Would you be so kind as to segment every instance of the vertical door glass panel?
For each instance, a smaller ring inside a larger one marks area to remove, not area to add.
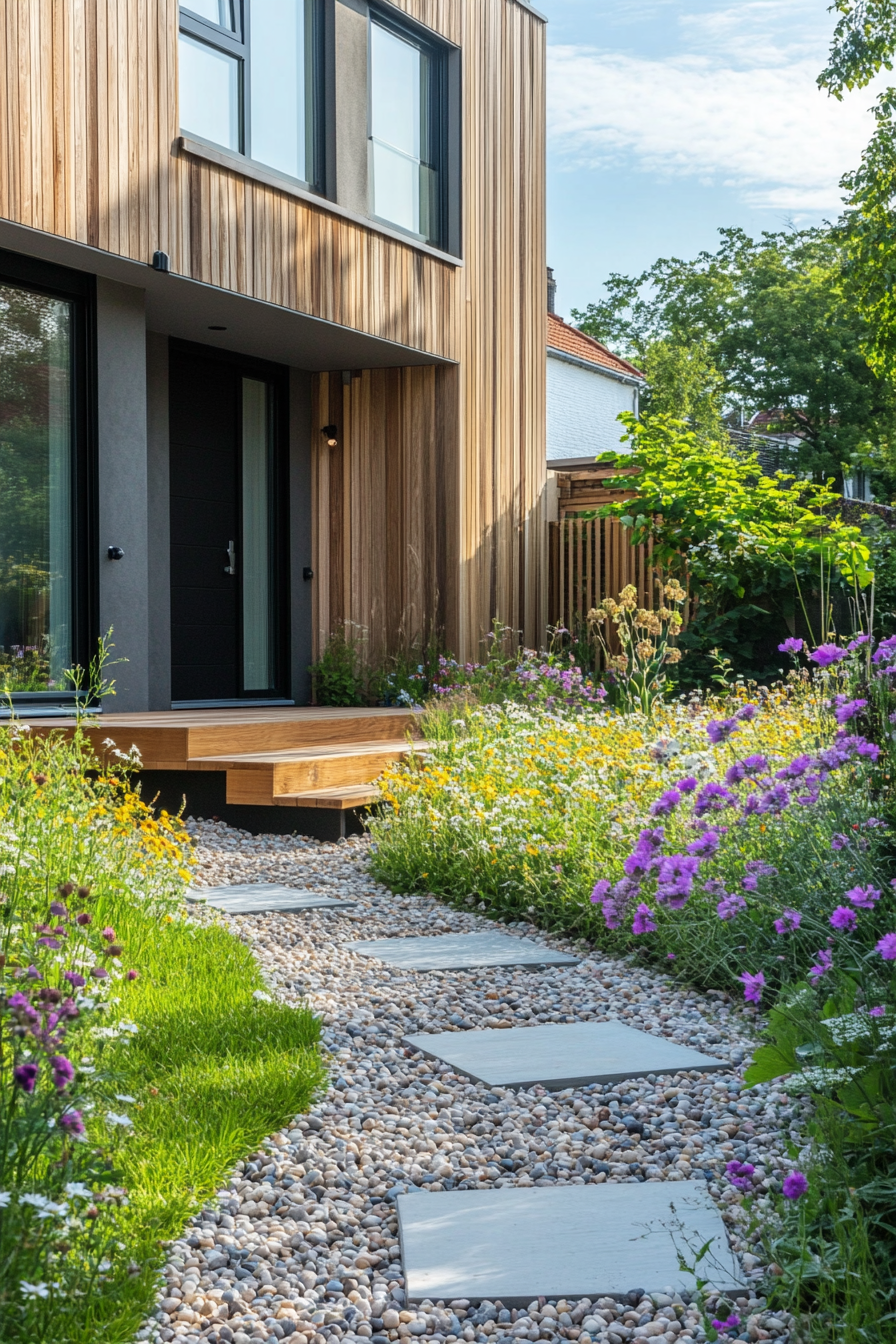
[[[62,689],[72,656],[72,439],[71,368],[72,304],[0,283],[0,690],[7,692]]]
[[[190,0],[190,3],[184,6],[187,11],[199,17],[207,20],[230,31],[235,31],[233,8],[233,0]]]
[[[180,32],[179,39],[179,75],[180,125],[182,130],[236,151],[240,151],[239,122],[239,60],[225,53]]]
[[[310,0],[264,0],[251,6],[251,157],[303,181],[312,182],[314,177],[313,144],[313,42],[312,27],[313,7]]]
[[[243,687],[245,691],[270,690],[274,683],[273,630],[272,538],[271,513],[272,440],[269,391],[266,382],[243,377],[242,383],[242,599]]]

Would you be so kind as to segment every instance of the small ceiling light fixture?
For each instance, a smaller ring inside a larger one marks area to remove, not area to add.
[[[323,427],[321,432],[326,439],[328,447],[335,447],[338,443],[338,430],[336,425],[332,424]]]
[[[227,327],[223,325],[209,325],[208,330],[213,331],[226,331]]]

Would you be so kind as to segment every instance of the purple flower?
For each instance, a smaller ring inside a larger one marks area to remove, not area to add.
[[[782,935],[788,932],[794,931],[800,927],[802,917],[800,912],[793,910],[789,908],[785,908],[780,918],[774,921],[774,926],[778,934]]]
[[[752,754],[743,759],[742,763],[745,773],[750,776],[759,775],[767,772],[769,765],[767,758],[761,754]]]
[[[840,851],[849,845],[849,839],[844,833],[834,833],[831,840],[831,848],[835,851]]]
[[[69,915],[69,911],[66,905],[57,901],[50,903],[49,910],[50,915],[59,918],[67,918]]]
[[[858,714],[863,709],[867,706],[868,702],[866,699],[857,699],[845,703],[839,706],[835,711],[835,717],[838,724],[843,725]]]
[[[748,874],[741,879],[741,886],[743,890],[750,892],[754,892],[758,890],[758,879],[756,875]]]
[[[815,954],[817,959],[816,963],[808,970],[809,978],[816,981],[820,979],[832,969],[833,961],[830,951],[826,949],[821,949]]]
[[[751,1190],[752,1183],[751,1179],[755,1171],[755,1167],[751,1164],[733,1160],[726,1163],[726,1173],[731,1184],[743,1191]]]
[[[896,960],[896,932],[885,935],[876,945],[876,949],[884,960]]]
[[[85,1128],[81,1112],[73,1110],[65,1113],[60,1117],[59,1122],[61,1128],[68,1134],[72,1136],[79,1136],[84,1134]]]
[[[53,1055],[50,1060],[53,1071],[53,1082],[58,1092],[62,1092],[74,1080],[75,1070],[68,1058],[61,1055]]]
[[[593,888],[590,899],[592,903],[597,904],[601,903],[609,893],[611,888],[611,883],[605,879],[601,879],[596,882]]]
[[[727,740],[739,728],[736,718],[730,718],[725,720],[714,720],[709,722],[706,727],[707,734],[712,744],[719,744]]]
[[[795,1201],[802,1197],[808,1189],[808,1180],[802,1172],[795,1170],[787,1175],[783,1183],[782,1192],[785,1198]]]
[[[688,776],[679,781],[675,784],[675,788],[683,794],[689,794],[695,790],[698,782],[695,777]]]
[[[637,908],[632,927],[633,934],[639,935],[656,931],[657,926],[652,917],[652,912],[649,906],[644,903],[640,903]]]
[[[27,1094],[33,1094],[39,1070],[38,1065],[32,1062],[27,1062],[12,1069],[14,1084]]]
[[[654,816],[665,815],[672,812],[682,800],[682,795],[677,789],[673,788],[663,793],[661,797],[652,804],[649,809],[650,815]]]
[[[893,653],[896,652],[896,637],[892,636],[880,641],[876,651],[872,657],[872,661],[876,664],[883,662],[889,661]]]
[[[709,812],[721,811],[736,804],[737,798],[729,789],[720,784],[712,782],[705,785],[700,791],[696,799],[694,809],[694,816],[699,817]]]
[[[869,1016],[874,1017],[881,1017],[885,1015],[886,1009],[884,1005],[879,1005],[872,1007],[869,1011]]]
[[[777,876],[778,872],[777,868],[770,864],[762,860],[750,860],[745,863],[746,871],[759,877],[766,876]]]
[[[75,988],[82,988],[86,983],[85,978],[77,972],[71,971],[65,971],[62,978]]]
[[[797,655],[804,649],[804,640],[796,638],[790,637],[778,646],[778,650],[792,655]]]
[[[827,643],[819,646],[808,655],[809,659],[822,669],[827,668],[841,661],[848,655],[846,650],[834,644]]]
[[[687,854],[705,858],[712,857],[718,850],[720,841],[718,832],[709,828],[700,838],[690,843],[686,847]]]
[[[41,980],[44,978],[42,974],[34,964],[30,964],[26,971],[26,976],[29,980],[36,981]]]
[[[743,910],[747,908],[747,901],[738,893],[727,894],[716,906],[718,917],[724,921],[732,920]]]
[[[770,813],[779,814],[790,804],[790,795],[786,786],[781,782],[761,796],[757,811],[764,814]]]
[[[139,972],[135,969],[129,969],[126,974],[125,978],[129,981],[134,981],[139,978]]]
[[[104,967],[96,966],[89,971],[90,976],[96,979],[103,979],[108,978],[109,973]]]
[[[857,908],[871,910],[882,895],[880,891],[869,885],[865,887],[855,887],[846,892],[846,898]]]
[[[751,703],[744,705],[735,712],[734,719],[741,721],[752,721],[758,713],[758,706]]]
[[[835,908],[830,917],[829,921],[833,929],[851,931],[856,927],[857,921],[857,916],[854,909],[842,905]]]
[[[761,971],[755,974],[745,972],[737,977],[744,984],[744,997],[746,1001],[758,1004],[761,1000],[762,992],[766,982],[764,975]]]
[[[686,903],[692,892],[694,879],[700,867],[700,860],[697,856],[683,855],[662,856],[658,862],[657,885],[657,900],[673,909],[679,909]]]
[[[776,772],[776,777],[780,779],[796,779],[802,777],[815,763],[812,757],[804,754],[796,758],[786,766]]]
[[[737,1329],[740,1325],[740,1318],[736,1313],[732,1313],[725,1319],[713,1319],[712,1324],[717,1331],[725,1332]]]
[[[49,937],[42,937],[37,940],[37,944],[53,950],[58,950],[62,945],[58,939]]]
[[[81,912],[76,917],[76,923],[80,926],[87,926],[91,924],[92,920],[92,916],[87,912]]]
[[[851,652],[869,642],[870,636],[865,633],[861,633],[847,645],[847,651]]]

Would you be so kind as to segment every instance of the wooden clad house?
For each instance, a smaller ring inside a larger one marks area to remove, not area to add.
[[[100,632],[113,628],[119,712],[307,704],[308,666],[330,634],[350,622],[365,629],[373,653],[438,632],[449,649],[469,657],[496,616],[536,643],[545,625],[545,22],[525,0],[125,0],[4,0],[0,8],[0,687],[37,711],[65,700],[65,668],[90,657]]]

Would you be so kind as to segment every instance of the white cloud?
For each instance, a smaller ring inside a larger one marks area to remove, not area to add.
[[[856,165],[871,133],[874,88],[857,91],[839,103],[817,89],[816,80],[825,56],[819,30],[806,23],[809,0],[750,0],[737,6],[678,18],[685,49],[660,60],[580,45],[549,47],[548,116],[552,149],[572,166],[603,167],[626,164],[663,177],[688,178],[732,187],[748,204],[794,214],[837,214],[841,206],[840,177]]]

